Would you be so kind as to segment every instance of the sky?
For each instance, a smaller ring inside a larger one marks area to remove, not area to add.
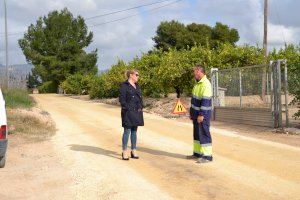
[[[214,26],[216,22],[220,22],[238,30],[240,36],[239,45],[248,44],[262,46],[263,32],[263,0],[171,0],[167,1],[159,0],[70,0],[7,0],[8,24],[8,32],[15,35],[9,36],[9,65],[26,63],[26,59],[18,45],[18,41],[31,23],[35,24],[38,17],[47,15],[51,11],[56,10],[60,10],[66,7],[72,12],[75,17],[79,15],[87,19],[88,18],[108,13],[155,2],[162,2],[150,6],[146,6],[115,14],[86,20],[89,30],[93,32],[94,36],[92,44],[86,50],[89,52],[98,48],[98,68],[101,70],[109,69],[111,65],[116,63],[118,59],[129,61],[145,52],[152,49],[154,45],[153,38],[158,25],[163,21],[177,20],[185,24],[193,23],[206,24]],[[285,43],[300,44],[300,16],[299,14],[300,0],[269,0],[269,18],[268,22],[269,32],[268,37],[269,49],[283,47]],[[0,63],[5,63],[4,22],[4,8],[3,4],[4,0],[0,0]],[[113,22],[109,22],[127,17],[132,16],[124,20]],[[155,8],[163,7],[159,9]]]

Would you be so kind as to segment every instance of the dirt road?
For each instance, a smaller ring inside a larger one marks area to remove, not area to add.
[[[56,124],[58,130],[52,141],[55,150],[59,155],[59,162],[68,169],[74,183],[66,187],[73,191],[74,199],[300,199],[300,148],[258,139],[236,135],[231,132],[220,129],[212,128],[214,153],[214,162],[208,164],[200,165],[190,160],[186,160],[185,156],[192,153],[192,124],[178,122],[166,119],[153,115],[145,114],[145,126],[138,129],[138,148],[141,159],[127,162],[120,159],[122,130],[120,126],[120,108],[108,105],[83,101],[55,95],[34,95],[39,107],[50,113]]]

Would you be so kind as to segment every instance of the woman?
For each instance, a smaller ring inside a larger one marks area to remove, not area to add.
[[[140,88],[137,84],[139,78],[139,74],[137,70],[128,70],[126,73],[127,79],[128,80],[121,84],[119,100],[121,104],[122,109],[121,110],[122,123],[122,127],[124,127],[124,131],[122,139],[122,160],[129,160],[129,156],[127,152],[127,144],[130,135],[131,143],[131,158],[138,159],[139,157],[136,152],[137,132],[137,126],[144,126],[143,114],[143,110],[142,112],[143,106],[141,92]]]

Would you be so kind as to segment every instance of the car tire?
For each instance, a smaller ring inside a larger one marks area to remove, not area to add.
[[[5,167],[6,157],[7,156],[5,156],[1,158],[0,163],[0,168],[4,168]]]

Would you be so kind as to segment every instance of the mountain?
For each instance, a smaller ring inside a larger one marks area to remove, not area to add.
[[[9,73],[14,76],[20,75],[21,76],[26,76],[30,71],[31,73],[31,70],[33,66],[30,64],[19,64],[15,65],[9,66]],[[6,69],[4,65],[2,64],[0,64],[0,76],[1,76],[5,75],[5,71]]]

